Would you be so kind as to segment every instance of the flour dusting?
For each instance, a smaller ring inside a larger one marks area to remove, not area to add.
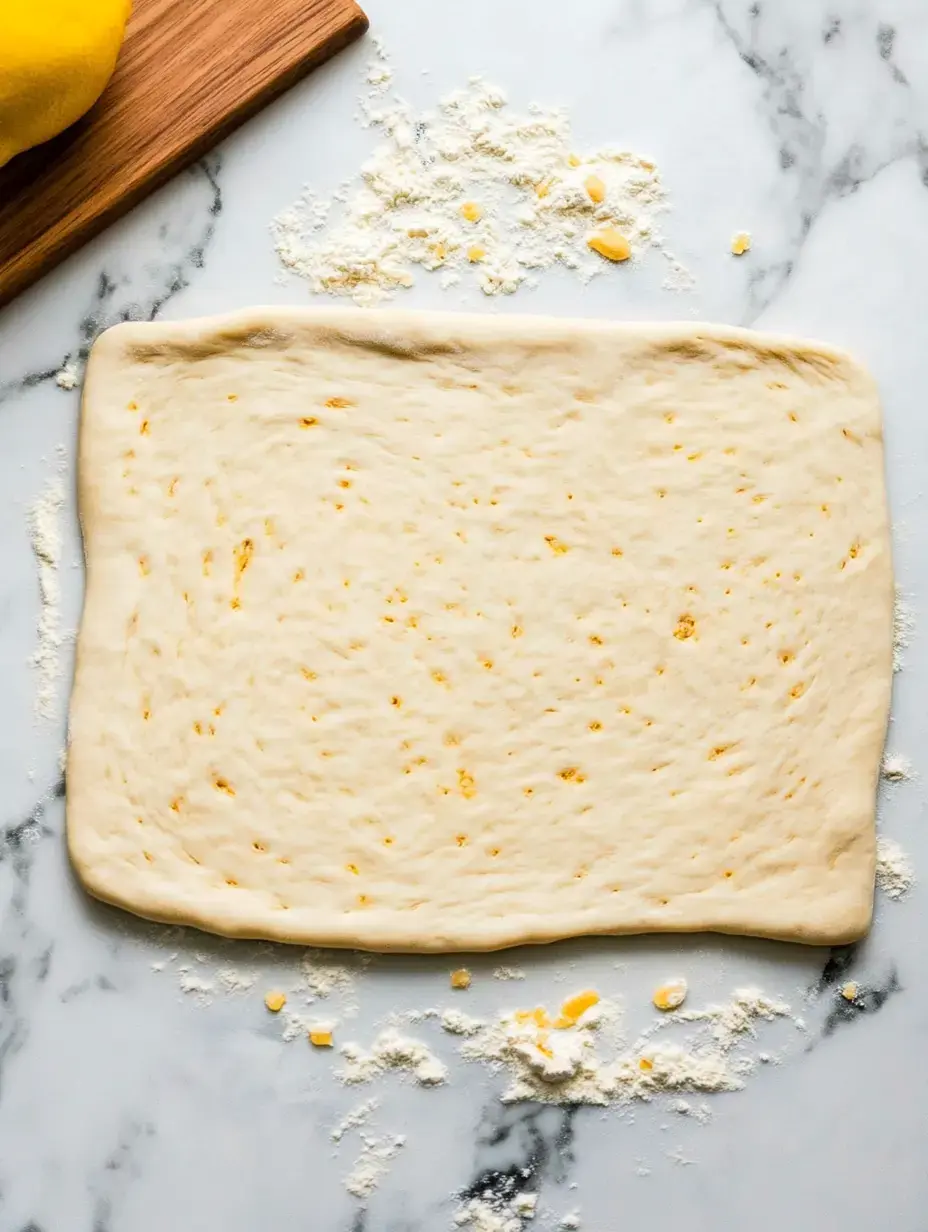
[[[72,360],[68,360],[56,374],[55,379],[57,386],[63,390],[70,391],[76,387],[80,379],[80,373],[76,362]]]
[[[897,900],[903,897],[915,882],[914,872],[908,854],[893,840],[880,836],[877,841],[876,882],[879,889],[891,899]]]
[[[638,154],[610,146],[576,152],[568,113],[532,102],[522,114],[511,111],[505,92],[477,77],[441,100],[434,111],[417,112],[396,94],[386,94],[393,76],[382,52],[366,74],[371,90],[361,104],[363,125],[377,129],[385,138],[361,169],[359,184],[327,201],[310,189],[271,224],[276,251],[284,266],[307,280],[314,292],[349,297],[362,306],[377,304],[414,285],[417,271],[438,272],[444,288],[468,278],[488,296],[513,293],[556,265],[573,271],[583,282],[614,268],[630,255],[634,261],[657,251],[669,266],[668,286],[677,289],[693,283],[685,268],[667,251],[657,222],[669,203],[656,165]]]
[[[348,1113],[331,1132],[331,1140],[337,1143],[341,1141],[345,1134],[368,1123],[379,1107],[379,1100],[372,1098],[359,1105]]]
[[[333,958],[328,951],[310,949],[303,952],[295,969],[276,972],[273,984],[285,998],[270,1016],[276,1021],[282,1042],[306,1041],[311,1032],[335,1031],[343,1019],[351,1019],[358,1014],[357,978],[374,960],[374,955],[349,953]],[[193,996],[198,1004],[205,1007],[212,1004],[216,995],[240,995],[253,991],[258,981],[258,963],[269,946],[252,947],[250,954],[253,966],[247,968],[228,965],[218,966],[216,956],[199,951],[193,956],[202,969],[198,970],[189,965],[176,967],[179,991]],[[177,952],[152,965],[153,970],[162,970],[177,959]]]
[[[453,1227],[468,1229],[472,1232],[522,1232],[525,1220],[534,1217],[534,1207],[526,1214],[520,1211],[516,1204],[519,1198],[508,1200],[483,1197],[468,1200],[456,1211],[453,1220]]]
[[[301,991],[310,1005],[321,999],[337,997],[340,1001],[342,1014],[349,1019],[358,1013],[356,979],[374,962],[374,954],[353,953],[336,961],[324,950],[312,949],[305,952],[300,963]]]
[[[375,1137],[362,1135],[362,1150],[351,1172],[345,1179],[345,1187],[350,1194],[359,1199],[364,1200],[372,1194],[387,1173],[389,1165],[406,1143],[406,1138],[402,1135]]]
[[[881,775],[887,782],[901,782],[911,780],[914,776],[914,771],[909,759],[902,755],[887,752],[883,758],[881,766]]]
[[[451,1034],[463,1036],[470,1036],[478,1034],[486,1025],[483,1020],[476,1018],[454,1008],[443,1010],[439,1018],[440,1024],[445,1031]]]
[[[910,644],[915,626],[914,612],[909,604],[905,601],[901,588],[897,586],[895,592],[895,596],[893,616],[893,672],[898,672],[904,667],[904,652]]]
[[[343,1044],[340,1050],[345,1065],[336,1074],[346,1084],[366,1083],[389,1071],[409,1073],[418,1085],[429,1087],[443,1085],[447,1079],[447,1069],[425,1044],[418,1040],[403,1036],[389,1028],[379,1034],[369,1052],[353,1041]]]
[[[791,1016],[790,1006],[780,999],[772,998],[755,988],[737,990],[729,1003],[700,1010],[685,1010],[678,1015],[680,1021],[705,1023],[713,1040],[723,1052],[729,1052],[740,1038],[745,1036],[756,1037],[756,1025],[761,1021],[771,1022],[778,1018],[787,1018]],[[801,1020],[794,1020],[801,1026]]]
[[[321,1029],[318,1011],[320,1001],[335,1002],[341,1017],[351,1019],[358,1014],[357,978],[374,960],[374,955],[354,953],[334,959],[325,950],[311,949],[304,952],[300,960],[298,979],[290,984],[288,990],[290,999],[280,1014],[282,1029],[281,1037],[286,1043],[306,1037],[311,1030]],[[328,1014],[325,1029],[334,1029],[339,1025],[340,1018]]]
[[[550,1017],[544,1009],[506,1012],[463,1040],[459,1050],[462,1057],[503,1071],[510,1079],[500,1098],[504,1103],[531,1100],[541,1103],[611,1105],[650,1100],[660,1094],[688,1092],[718,1093],[741,1090],[758,1060],[773,1059],[770,1054],[752,1055],[743,1045],[755,1038],[760,1024],[782,1019],[801,1030],[802,1020],[794,1017],[787,1003],[754,989],[737,990],[728,1004],[667,1014],[629,1046],[622,1041],[618,1029],[621,1014],[615,1003],[603,999],[571,1023],[562,1015]],[[696,1036],[677,1043],[654,1039],[656,1033],[676,1024],[697,1025]]]
[[[178,986],[184,994],[193,995],[200,1005],[208,1005],[212,1003],[212,995],[216,989],[214,983],[191,971],[189,967],[183,966],[178,969]]]
[[[58,475],[49,480],[39,497],[29,509],[29,525],[33,552],[38,564],[40,608],[37,623],[37,648],[30,661],[38,670],[38,684],[35,701],[35,711],[41,718],[50,719],[56,716],[58,684],[61,674],[60,651],[64,640],[61,630],[61,594],[59,576],[62,546],[61,517],[65,496],[63,479]]]
[[[216,977],[223,991],[229,993],[242,993],[252,989],[256,982],[257,976],[251,973],[227,966],[216,973]]]
[[[525,979],[525,972],[517,968],[502,966],[494,968],[493,974],[493,978],[500,981],[521,981]]]

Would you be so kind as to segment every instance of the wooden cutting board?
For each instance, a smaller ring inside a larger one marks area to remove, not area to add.
[[[194,161],[258,109],[367,29],[367,18],[353,0],[136,0],[115,74],[99,102],[85,118],[55,140],[15,158],[0,170],[0,307],[186,165]]]

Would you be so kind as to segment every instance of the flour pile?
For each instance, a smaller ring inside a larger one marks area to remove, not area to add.
[[[889,782],[897,783],[911,780],[914,776],[914,770],[908,758],[901,754],[886,752],[881,764],[881,777]]]
[[[415,284],[415,270],[440,271],[442,287],[452,286],[467,274],[486,295],[511,294],[524,285],[533,285],[538,273],[559,264],[586,280],[612,267],[609,259],[590,248],[589,241],[618,234],[634,259],[656,249],[669,264],[668,286],[684,288],[689,275],[665,247],[657,225],[658,216],[669,207],[656,165],[634,153],[610,147],[575,153],[568,113],[532,103],[524,114],[511,112],[504,92],[477,77],[441,101],[435,111],[418,112],[396,95],[385,95],[393,75],[382,60],[367,73],[373,88],[361,105],[366,124],[381,131],[385,139],[361,169],[361,185],[326,201],[310,190],[272,224],[276,250],[283,265],[308,280],[314,291],[350,297],[361,306],[374,305]],[[337,220],[329,225],[336,201],[343,207]]]
[[[665,1013],[631,1044],[622,1037],[619,1005],[587,989],[568,998],[551,1014],[543,1007],[507,1010],[487,1020],[467,1015],[455,1007],[418,1012],[417,1019],[435,1019],[446,1034],[455,1038],[460,1057],[506,1074],[509,1080],[500,1097],[504,1103],[528,1100],[551,1104],[621,1105],[666,1094],[730,1092],[740,1090],[758,1062],[776,1059],[769,1052],[753,1053],[747,1048],[761,1024],[784,1020],[800,1031],[805,1026],[785,1002],[753,988],[736,991],[728,1003]],[[391,1070],[408,1072],[422,1086],[442,1086],[448,1079],[446,1067],[422,1041],[404,1037],[392,1026],[379,1035],[368,1051],[353,1041],[340,1047],[344,1064],[337,1075],[344,1083],[367,1083]],[[695,1027],[685,1040],[660,1038],[668,1028]],[[691,1105],[677,1099],[674,1111],[691,1112]]]
[[[893,840],[880,836],[877,842],[876,882],[879,889],[891,899],[897,900],[903,897],[914,883],[914,874],[908,854]]]
[[[70,391],[76,387],[80,380],[80,373],[76,363],[72,360],[68,360],[61,369],[56,373],[55,380],[58,387],[63,390]]]
[[[379,1035],[368,1052],[353,1042],[345,1043],[340,1050],[344,1063],[338,1074],[339,1078],[347,1084],[366,1083],[389,1071],[399,1071],[411,1074],[419,1086],[441,1086],[447,1081],[447,1069],[426,1045],[417,1040],[405,1037],[393,1030],[386,1030]]]
[[[629,1046],[619,1036],[619,1011],[613,1002],[598,1000],[569,1022],[562,1013],[553,1018],[543,1009],[509,1012],[465,1038],[459,1050],[463,1058],[486,1063],[505,1071],[511,1081],[501,1095],[502,1102],[533,1100],[544,1103],[607,1105],[650,1100],[656,1095],[678,1092],[718,1093],[740,1090],[758,1060],[769,1055],[751,1056],[741,1045],[755,1036],[758,1023],[787,1018],[800,1030],[802,1021],[792,1016],[789,1005],[753,989],[737,990],[729,1004],[668,1014]],[[683,1043],[658,1042],[654,1037],[672,1023],[700,1024],[701,1032]]]
[[[453,1227],[468,1229],[472,1232],[522,1232],[526,1221],[534,1218],[538,1195],[523,1192],[508,1200],[488,1198],[474,1198],[464,1202],[453,1217]],[[565,1225],[562,1220],[561,1227],[578,1227],[579,1223]]]

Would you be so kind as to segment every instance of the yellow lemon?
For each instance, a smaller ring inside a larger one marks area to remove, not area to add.
[[[98,99],[114,70],[132,0],[0,0],[0,166],[20,152],[51,138],[76,121]]]

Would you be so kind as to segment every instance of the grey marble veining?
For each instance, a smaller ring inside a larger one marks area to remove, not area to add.
[[[192,279],[204,268],[207,253],[223,203],[219,175],[223,159],[215,152],[185,172],[166,192],[177,194],[187,208],[168,212],[158,223],[156,255],[137,270],[137,259],[129,261],[119,255],[101,267],[66,348],[62,353],[62,338],[47,337],[40,353],[45,356],[45,363],[5,379],[0,384],[0,404],[53,380],[68,363],[81,368],[97,335],[109,326],[128,320],[153,320],[163,315],[171,300],[189,287]]]
[[[538,1230],[577,1209],[587,1231],[847,1228],[923,1232],[928,1191],[928,988],[922,976],[923,891],[917,886],[901,904],[880,899],[869,939],[831,952],[728,938],[660,938],[578,941],[503,957],[527,973],[519,985],[492,980],[493,956],[469,959],[475,978],[462,1007],[478,1016],[511,1004],[532,1005],[589,984],[626,1002],[631,1032],[649,1022],[648,996],[659,979],[683,972],[700,1004],[752,983],[789,1000],[806,1025],[763,1032],[759,1044],[783,1059],[757,1070],[742,1093],[711,1098],[712,1122],[703,1126],[658,1104],[614,1110],[501,1105],[502,1078],[456,1060],[452,1042],[432,1025],[414,1029],[452,1066],[449,1086],[429,1092],[391,1079],[351,1091],[332,1079],[333,1058],[287,1042],[260,1002],[263,990],[293,977],[300,956],[284,948],[235,944],[147,925],[87,900],[73,882],[63,845],[63,710],[53,723],[33,718],[37,582],[26,513],[65,451],[68,515],[61,571],[64,628],[76,628],[83,583],[73,493],[78,393],[59,390],[54,376],[67,361],[81,364],[96,333],[115,321],[193,316],[253,303],[306,303],[304,283],[280,284],[267,223],[310,182],[328,192],[355,173],[377,137],[354,119],[368,47],[345,52],[0,314],[0,538],[0,725],[0,1232],[249,1232],[270,1227],[328,1232],[441,1232],[465,1195],[539,1192]],[[675,205],[663,229],[698,281],[685,296],[664,292],[654,268],[630,269],[582,288],[561,273],[505,301],[423,277],[404,302],[421,307],[644,318],[705,318],[817,336],[853,349],[874,371],[883,392],[896,569],[919,623],[896,684],[888,745],[927,773],[925,708],[926,506],[928,249],[928,13],[919,0],[582,0],[575,5],[482,0],[439,11],[426,0],[370,0],[371,27],[385,38],[401,92],[424,107],[477,71],[504,87],[518,107],[534,99],[570,107],[578,145],[618,142],[655,157]],[[382,957],[356,979],[357,1018],[336,998],[340,1037],[369,1042],[389,1012],[447,1003],[447,960]],[[381,1101],[367,1132],[408,1137],[370,1201],[359,1204],[342,1185],[361,1147],[356,1130],[334,1145],[330,1128],[371,1093]],[[881,789],[880,825],[910,853],[919,876],[928,866],[925,785],[922,779]],[[180,990],[179,967],[209,976],[227,965],[257,972],[255,988],[201,1000]],[[755,236],[750,257],[733,261],[727,242],[742,227]],[[847,979],[862,989],[853,1005],[840,995]]]

